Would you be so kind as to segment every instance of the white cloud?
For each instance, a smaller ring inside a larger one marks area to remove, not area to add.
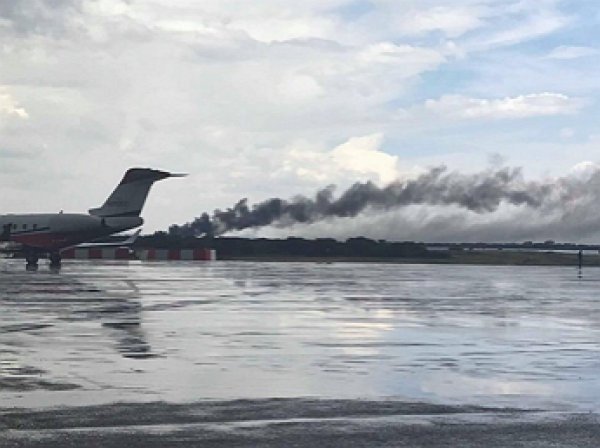
[[[386,183],[390,182],[398,177],[398,157],[386,153],[380,149],[383,138],[383,134],[374,134],[368,136],[350,139],[345,143],[337,147],[332,151],[331,156],[334,163],[343,170],[363,176],[376,175],[382,183]]]
[[[546,116],[577,113],[583,107],[583,103],[580,99],[570,98],[565,95],[554,93],[542,93],[517,96],[500,99],[485,99],[471,98],[460,95],[446,95],[437,100],[427,100],[425,104],[426,110],[445,117],[451,118],[474,119],[490,119],[521,118],[541,116]]]
[[[501,10],[499,17],[506,20],[507,24],[503,26],[495,27],[490,27],[490,32],[483,37],[479,36],[469,41],[466,45],[470,51],[485,51],[494,48],[511,46],[552,34],[553,33],[566,27],[570,22],[569,17],[556,11],[553,7],[547,7],[527,2],[520,2],[520,5],[531,5],[523,9],[518,8],[510,15],[510,9],[506,10]],[[487,20],[496,20],[498,17],[491,17]]]
[[[406,36],[428,37],[435,33],[436,37],[459,40],[461,52],[474,53],[499,48],[514,46],[527,41],[544,37],[564,28],[572,22],[572,17],[561,11],[557,0],[541,0],[537,1],[509,0],[504,1],[492,0],[373,0],[378,9],[360,21],[362,33],[370,27],[372,33],[399,33]]]
[[[203,0],[201,4],[195,1],[183,1],[173,2],[158,0],[152,0],[141,3],[128,5],[124,13],[135,20],[152,28],[156,27],[171,32],[218,32],[223,28],[263,43],[269,43],[297,39],[318,38],[327,39],[335,37],[340,25],[334,14],[326,14],[330,10],[350,2],[349,0],[334,0],[291,2],[284,4],[276,0],[265,0],[258,2],[249,2],[241,0]],[[109,3],[123,4],[124,2],[112,1]],[[114,6],[107,10],[122,9]]]
[[[27,112],[24,108],[19,106],[17,102],[7,90],[8,89],[0,87],[0,114],[11,116],[15,116],[24,119],[30,118]]]
[[[582,161],[573,166],[569,171],[568,174],[575,177],[582,179],[589,179],[592,175],[600,170],[600,163],[595,162],[591,161]]]
[[[297,147],[290,149],[284,163],[286,171],[294,175],[309,181],[323,184],[332,183],[346,184],[350,182],[370,180],[385,184],[397,179],[399,175],[398,164],[398,157],[387,153],[380,149],[383,139],[383,134],[374,134],[365,136],[352,138],[330,151],[319,151],[311,150],[305,147]]]
[[[407,34],[412,34],[421,35],[429,32],[436,31],[442,32],[451,38],[455,38],[464,34],[469,31],[480,27],[485,23],[480,19],[481,12],[480,8],[472,8],[457,6],[439,6],[423,9],[414,9],[405,11],[396,18],[396,23],[400,31]]]
[[[569,60],[598,55],[600,52],[595,48],[590,47],[574,46],[559,46],[554,49],[548,54],[547,58],[551,59],[564,60]]]

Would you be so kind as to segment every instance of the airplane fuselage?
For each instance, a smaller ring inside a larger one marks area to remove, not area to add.
[[[82,214],[57,213],[59,214],[16,214],[0,215],[0,240],[14,242],[26,248],[46,252],[56,252],[82,243],[141,226],[144,222],[140,216],[120,217],[104,217]]]

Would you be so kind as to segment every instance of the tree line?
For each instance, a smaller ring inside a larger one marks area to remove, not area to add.
[[[296,237],[281,239],[226,237],[203,237],[183,236],[165,232],[157,232],[152,235],[139,237],[135,244],[137,248],[151,247],[161,249],[208,248],[216,250],[220,259],[243,257],[299,257],[332,258],[338,257],[351,258],[431,258],[441,256],[429,252],[424,243],[408,242],[390,242],[383,240],[374,240],[363,237],[356,237],[341,241],[330,238],[307,239]]]

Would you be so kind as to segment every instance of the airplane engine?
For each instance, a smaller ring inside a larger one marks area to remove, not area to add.
[[[144,222],[142,218],[138,216],[133,217],[110,217],[102,218],[102,224],[107,227],[111,229],[120,230],[126,230],[141,226]]]

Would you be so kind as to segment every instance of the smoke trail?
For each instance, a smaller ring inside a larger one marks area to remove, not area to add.
[[[557,208],[563,208],[589,194],[590,190],[597,193],[600,176],[597,170],[584,180],[565,178],[544,182],[525,181],[520,168],[505,167],[473,174],[449,173],[445,167],[436,167],[412,180],[404,181],[399,180],[381,188],[371,182],[355,183],[338,197],[334,197],[335,187],[330,186],[317,192],[314,198],[298,196],[289,200],[274,198],[249,206],[246,198],[241,200],[231,208],[215,211],[211,218],[206,212],[193,221],[182,226],[171,226],[170,232],[181,235],[219,235],[230,231],[273,225],[286,226],[302,223],[312,223],[331,217],[354,217],[368,210],[383,211],[421,204],[432,205],[451,205],[480,214],[492,213],[503,203],[549,212]]]

